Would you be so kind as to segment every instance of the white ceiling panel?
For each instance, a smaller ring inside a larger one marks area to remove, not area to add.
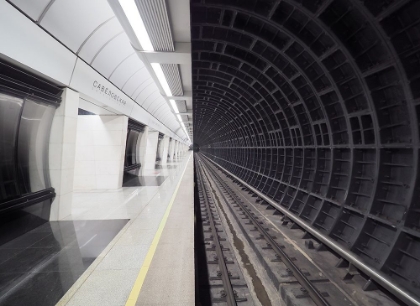
[[[83,43],[84,43],[80,48],[78,55],[87,62],[91,63],[94,57],[100,50],[105,44],[118,34],[124,32],[120,24],[116,18],[112,16],[112,19],[109,19],[103,23],[90,34]]]
[[[146,87],[151,86],[157,86],[154,84],[154,80],[150,77],[150,78],[146,80],[139,84],[138,85],[132,96],[133,99],[135,100],[139,97],[141,93]]]
[[[122,61],[115,69],[112,73],[110,77],[110,81],[117,85],[118,87],[122,88],[123,86],[127,81],[130,76],[138,70],[145,66],[143,64],[141,61],[135,53],[134,51],[132,54],[131,54]]]
[[[154,113],[153,116],[156,116],[154,117],[159,118],[160,121],[165,122],[165,118],[164,113],[165,115],[165,110],[159,112],[158,113]],[[158,109],[160,110],[164,107],[163,105]]]
[[[145,107],[144,102],[148,97],[155,93],[156,93],[156,86],[153,84],[151,84],[149,85],[140,91],[135,100],[138,103],[144,107]]]
[[[159,92],[155,91],[153,91],[150,95],[144,96],[144,100],[142,104],[143,107],[150,112],[150,109],[152,105],[152,103],[155,103],[161,97]]]
[[[146,67],[143,67],[134,74],[126,83],[123,90],[127,92],[127,94],[131,96],[132,98],[135,97],[134,94],[138,87],[145,83],[150,77]]]
[[[157,109],[161,106],[165,104],[167,104],[164,98],[159,94],[160,95],[155,95],[156,99],[152,100],[151,98],[150,100],[151,102],[149,104],[148,111],[152,113],[152,114],[156,112]]]
[[[162,107],[158,108],[154,114],[153,114],[154,116],[162,118],[163,121],[168,121],[168,119],[173,117],[174,116],[173,114],[167,105],[163,105]]]
[[[158,109],[166,108],[167,103],[166,102],[163,98],[160,98],[156,100],[151,102],[149,107],[148,110],[152,115],[156,114]]]
[[[114,16],[114,14],[107,1],[101,0],[55,0],[45,15],[40,24],[53,35],[73,51],[76,52],[85,40],[97,27],[110,18]]]
[[[168,105],[164,106],[155,113],[155,116],[159,116],[164,121],[168,121],[172,120],[173,117],[174,119],[174,115],[170,109]],[[177,120],[173,120],[173,124],[176,125],[178,125]]]
[[[107,78],[117,66],[126,58],[133,52],[133,50],[125,33],[122,34],[115,37],[108,43],[104,46],[93,61],[91,65]]]
[[[148,86],[151,84],[150,86],[153,86],[157,92],[159,90],[151,76],[147,69],[147,68],[143,70],[141,74],[137,75],[137,81],[141,88]]]
[[[152,113],[152,115],[155,115],[153,116],[161,118],[163,117],[159,114],[162,114],[166,109],[164,104],[160,104]]]
[[[156,110],[158,110],[160,108],[164,107],[162,103],[158,100],[152,102],[150,107],[147,109],[151,114],[155,116],[156,112]]]
[[[36,21],[37,21],[46,7],[50,1],[51,0],[30,0],[32,1],[24,0],[11,0],[10,2],[17,6],[20,9],[31,18]]]

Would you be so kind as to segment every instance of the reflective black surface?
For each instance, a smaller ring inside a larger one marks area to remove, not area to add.
[[[130,129],[129,128],[127,135],[126,149],[125,158],[125,167],[129,167],[140,163],[139,159],[138,161],[137,146],[138,141],[140,138],[142,133],[136,130]]]
[[[20,177],[21,192],[25,194],[38,191],[43,190],[51,186],[49,181],[48,164],[48,147],[52,122],[55,111],[55,106],[38,102],[30,99],[25,99],[25,101],[20,120],[18,143],[18,170]]]
[[[165,176],[140,176],[132,175],[128,173],[124,173],[123,182],[123,187],[128,187],[149,186],[159,186],[164,182],[167,177]]]
[[[61,221],[49,222],[5,244],[0,247],[0,305],[55,305],[66,292],[126,224],[128,220],[83,220],[79,221]]]
[[[48,221],[50,213],[51,200],[56,194],[51,186],[48,169],[48,148],[51,126],[57,104],[50,104],[47,100],[38,98],[34,94],[27,98],[23,91],[24,85],[20,84],[19,91],[4,87],[4,76],[0,76],[0,245],[9,241],[23,234]]]
[[[175,165],[170,165],[164,166],[157,164],[155,165],[155,169],[175,169],[178,167]]]
[[[0,214],[0,248],[4,244],[42,225],[47,222],[48,222],[50,213],[51,200],[47,200],[28,206],[18,210],[14,210],[6,214]]]
[[[18,183],[18,174],[16,165],[17,153],[16,155],[17,147],[17,140],[19,121],[21,114],[21,109],[23,104],[23,100],[0,92],[0,170],[0,203],[16,197],[20,194]]]

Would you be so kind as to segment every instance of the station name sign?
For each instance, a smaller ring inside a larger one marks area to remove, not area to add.
[[[107,87],[101,84],[97,81],[95,80],[93,83],[93,87],[103,94],[109,96],[109,97],[122,105],[126,105],[127,101],[121,97],[117,94]]]

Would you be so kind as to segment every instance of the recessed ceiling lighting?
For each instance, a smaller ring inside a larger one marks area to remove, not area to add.
[[[169,86],[167,81],[160,64],[158,63],[151,63],[151,65],[164,91],[167,96],[172,96],[172,93]]]
[[[169,100],[173,109],[175,113],[179,113],[179,111],[176,103],[175,100],[171,99]]]
[[[138,8],[134,0],[119,0],[119,2],[139,42],[141,46],[144,51],[154,51],[154,49],[142,19],[139,12]]]

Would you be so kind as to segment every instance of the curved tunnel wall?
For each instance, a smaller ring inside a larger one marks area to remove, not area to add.
[[[205,155],[269,196],[318,230],[357,255],[371,266],[384,272],[406,289],[420,296],[420,277],[417,272],[420,268],[420,184],[418,174],[420,95],[420,1],[292,0],[194,0],[191,5],[192,19],[194,106],[194,141]]]

